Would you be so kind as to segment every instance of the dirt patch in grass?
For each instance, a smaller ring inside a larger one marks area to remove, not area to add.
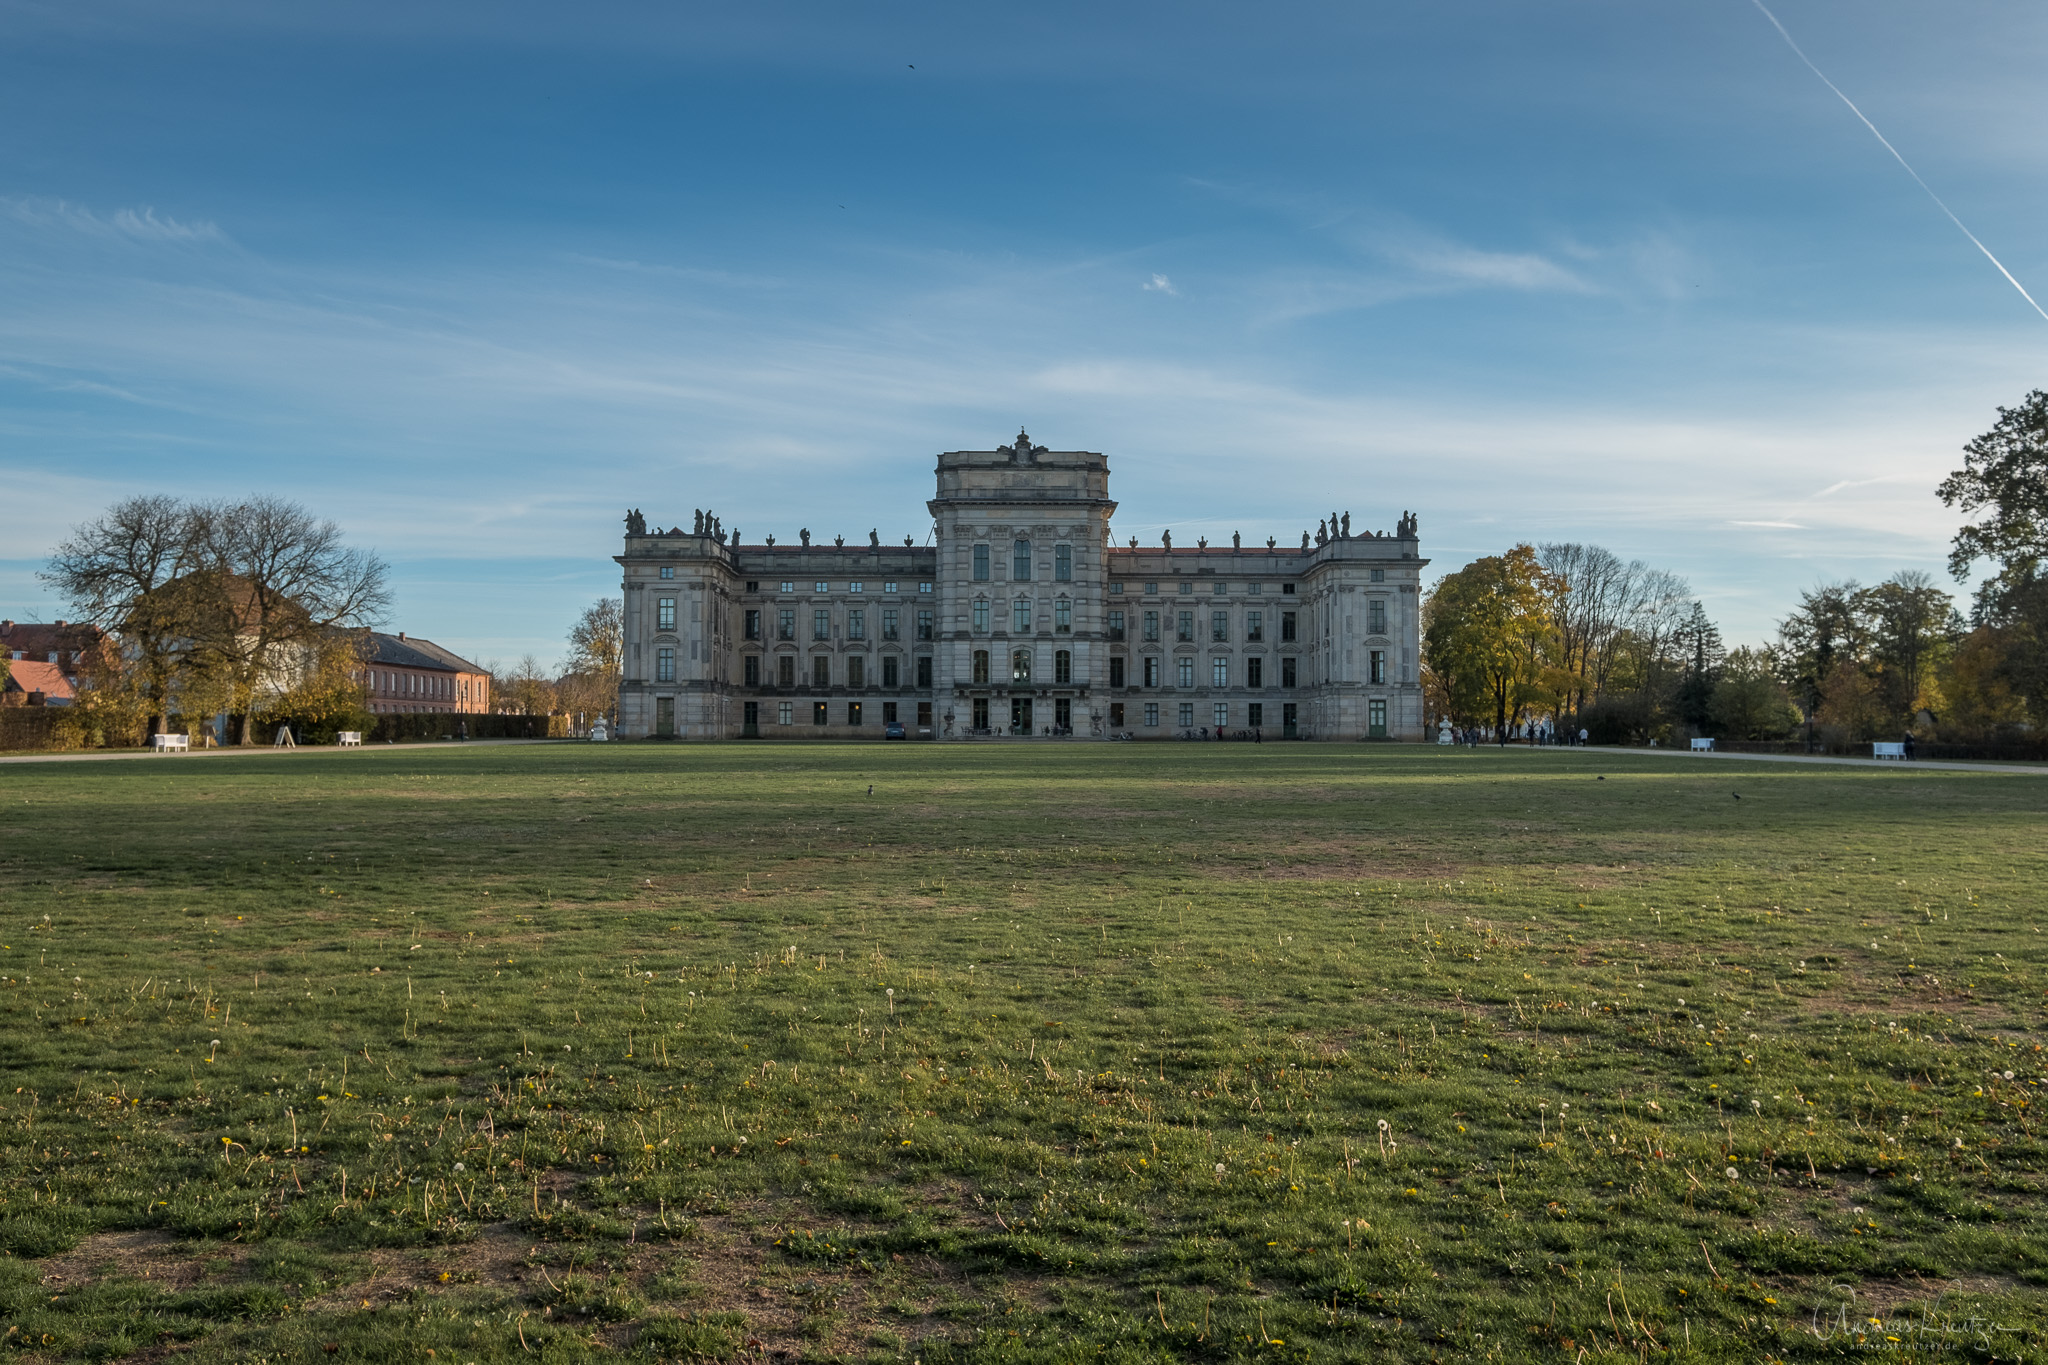
[[[144,1280],[168,1290],[184,1289],[208,1277],[209,1273],[246,1260],[246,1249],[214,1249],[202,1256],[193,1245],[162,1231],[142,1230],[94,1234],[83,1239],[73,1250],[41,1261],[43,1285],[55,1289],[73,1288],[99,1280],[124,1278]]]

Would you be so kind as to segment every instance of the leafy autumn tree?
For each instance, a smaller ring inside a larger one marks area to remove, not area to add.
[[[1800,723],[1802,716],[1782,682],[1774,674],[1770,658],[1764,650],[1740,646],[1728,653],[1718,673],[1708,708],[1709,719],[1728,737],[1741,740],[1769,740],[1782,738]]]
[[[1483,558],[1444,578],[1434,588],[1424,610],[1424,657],[1452,714],[1466,720],[1489,715],[1496,728],[1504,728],[1536,703],[1556,703],[1561,680],[1551,662],[1550,646],[1555,630],[1553,615],[1559,580],[1542,566],[1533,547],[1523,544],[1502,555]]]
[[[569,711],[615,713],[623,665],[623,614],[620,599],[604,597],[583,612],[567,636],[570,649],[566,672],[559,684],[561,704]]]
[[[1944,503],[1972,514],[1988,512],[1986,517],[1957,531],[1948,561],[1951,573],[1961,581],[1981,558],[1997,566],[1997,573],[1978,590],[1979,617],[1996,618],[2007,595],[2040,579],[2044,559],[2048,559],[2048,392],[2037,390],[2029,393],[2017,408],[1998,408],[1998,420],[1992,429],[1964,445],[1965,463],[1936,489]]]

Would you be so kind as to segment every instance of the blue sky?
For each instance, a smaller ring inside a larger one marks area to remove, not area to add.
[[[24,620],[61,614],[33,572],[63,530],[127,493],[284,493],[328,514],[394,565],[392,625],[480,658],[557,657],[575,612],[611,588],[624,509],[672,524],[707,506],[746,534],[920,537],[936,451],[998,445],[1026,423],[1037,441],[1110,455],[1119,535],[1297,537],[1334,506],[1375,528],[1414,508],[1437,571],[1522,540],[1586,539],[1687,575],[1733,642],[1764,638],[1802,586],[1940,566],[1956,520],[1931,493],[1965,441],[2048,376],[2048,328],[1744,0],[1685,3],[823,5],[0,3],[0,612]],[[2036,297],[2048,296],[2048,11],[2006,3],[1784,0],[1772,7],[1803,46]]]

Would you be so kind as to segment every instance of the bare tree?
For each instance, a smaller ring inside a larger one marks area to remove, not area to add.
[[[77,527],[52,555],[47,568],[38,575],[66,598],[73,616],[118,637],[127,665],[124,675],[146,703],[149,733],[159,733],[166,725],[181,674],[193,658],[199,597],[191,577],[203,558],[191,509],[177,498],[147,494],[120,501],[97,519]]]
[[[248,743],[251,717],[267,699],[290,690],[334,632],[361,629],[373,624],[389,604],[385,564],[372,553],[344,546],[339,528],[292,501],[259,495],[236,503],[213,504],[193,509],[194,535],[206,566],[208,601],[202,636],[206,652],[224,668],[233,683],[240,718],[236,743]]]

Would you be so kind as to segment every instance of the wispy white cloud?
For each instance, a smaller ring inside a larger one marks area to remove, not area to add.
[[[1172,283],[1167,275],[1155,273],[1141,286],[1144,290],[1164,293],[1168,295],[1177,296],[1179,292]]]
[[[1743,527],[1796,530],[1805,528],[1803,524],[1789,521],[1743,520],[1731,520],[1730,525]]]
[[[61,199],[31,198],[0,198],[0,214],[30,228],[67,232],[101,240],[147,243],[198,244],[225,244],[230,240],[217,224],[206,220],[181,221],[150,206],[119,208],[109,213],[95,210]]]
[[[1426,276],[1455,284],[1540,292],[1595,293],[1596,287],[1576,273],[1537,253],[1488,251],[1448,241],[1420,243],[1390,243],[1382,249],[1388,257]]]

